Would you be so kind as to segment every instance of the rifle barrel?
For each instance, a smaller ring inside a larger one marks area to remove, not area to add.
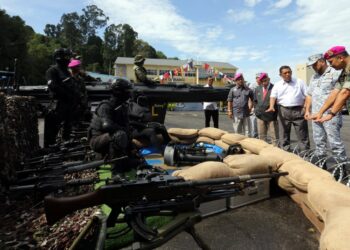
[[[288,175],[288,172],[281,172],[279,173],[268,173],[264,174],[244,175],[231,177],[219,178],[203,180],[195,180],[191,181],[179,182],[170,183],[169,185],[173,186],[190,187],[198,186],[211,185],[221,184],[233,182],[242,182],[255,179],[270,178],[275,178],[275,177]]]

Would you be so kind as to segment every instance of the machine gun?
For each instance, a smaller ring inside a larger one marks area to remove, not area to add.
[[[200,221],[202,217],[198,209],[201,203],[229,197],[243,193],[245,188],[255,184],[254,179],[271,178],[286,175],[287,173],[276,173],[249,175],[203,180],[186,181],[182,178],[165,175],[150,176],[141,180],[135,181],[130,181],[120,180],[106,185],[93,192],[73,197],[57,198],[50,196],[45,197],[44,203],[46,216],[48,224],[52,224],[70,213],[80,209],[105,204],[111,207],[112,211],[107,220],[107,226],[113,226],[117,223],[127,223],[128,227],[133,230],[135,239],[140,248],[145,249],[152,249],[161,245],[177,234],[184,230],[190,233],[201,246],[206,247],[195,233],[193,225]],[[166,229],[158,229],[151,228],[147,225],[146,220],[150,216],[176,216]],[[122,218],[118,215],[125,214]]]
[[[208,161],[221,161],[222,163],[224,157],[228,155],[237,154],[245,154],[240,144],[234,144],[229,147],[227,151],[221,150],[221,148],[215,152],[213,147],[220,148],[217,146],[211,144],[212,148],[208,147],[203,143],[196,143],[192,145],[169,144],[165,147],[164,152],[164,162],[166,165],[173,166],[190,165],[194,165],[201,162]]]

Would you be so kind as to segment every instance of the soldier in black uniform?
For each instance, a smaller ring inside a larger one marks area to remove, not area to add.
[[[132,127],[132,139],[145,139],[149,141],[150,145],[155,147],[161,150],[163,144],[168,144],[171,140],[164,125],[157,122],[152,122],[152,116],[150,111],[147,97],[141,95],[136,97],[134,96],[129,102],[129,114],[128,114],[131,127]],[[162,138],[159,137],[158,134],[162,136]]]
[[[44,146],[46,147],[55,143],[57,134],[63,121],[63,127],[62,136],[63,140],[68,140],[70,136],[73,118],[74,116],[75,110],[79,104],[80,100],[80,94],[75,82],[72,78],[68,68],[71,56],[71,52],[69,49],[61,48],[54,51],[54,57],[56,64],[52,66],[47,70],[46,75],[48,87],[52,98],[48,113],[45,117],[44,138]]]
[[[129,106],[128,101],[130,97],[132,86],[130,82],[124,79],[116,79],[111,83],[112,96],[110,100],[101,102],[97,108],[91,122],[89,130],[89,136],[91,148],[96,152],[100,153],[104,157],[108,156],[110,159],[118,157],[128,156],[129,158],[115,163],[112,170],[114,174],[117,173],[122,173],[141,164],[144,164],[144,160],[138,156],[133,148],[131,143],[130,128],[128,114],[128,110]]]

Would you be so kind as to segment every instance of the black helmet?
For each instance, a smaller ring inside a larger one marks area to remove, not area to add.
[[[56,61],[69,61],[72,56],[72,51],[70,49],[64,48],[60,48],[55,50],[53,56]]]
[[[129,90],[133,88],[132,84],[127,80],[122,78],[117,78],[119,79],[114,79],[111,84],[111,89],[113,92],[118,91],[125,91]]]

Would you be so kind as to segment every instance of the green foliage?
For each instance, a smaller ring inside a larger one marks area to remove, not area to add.
[[[57,48],[61,47],[61,45],[57,39],[42,35],[36,33],[28,43],[28,67],[30,70],[30,74],[27,75],[26,79],[28,84],[37,85],[41,85],[46,84],[45,73],[49,65],[55,64],[52,57],[52,52]]]
[[[113,65],[117,57],[121,56],[126,57],[133,57],[137,54],[141,54],[148,58],[167,58],[162,52],[158,51],[145,41],[138,39],[138,33],[128,24],[111,24],[107,26],[108,17],[95,5],[89,5],[82,9],[82,14],[75,12],[63,14],[58,24],[46,24],[44,31],[45,35],[36,34],[31,27],[26,25],[24,21],[18,16],[9,16],[5,11],[0,9],[0,70],[14,70],[15,60],[16,57],[18,78],[22,80],[22,75],[28,84],[46,84],[45,73],[49,66],[54,63],[52,59],[52,54],[55,49],[62,47],[69,48],[82,57],[84,69],[104,73],[112,73]],[[98,36],[104,28],[103,38]]]
[[[28,60],[27,55],[27,43],[30,39],[30,37],[35,33],[31,27],[25,25],[25,22],[18,16],[14,16],[12,17],[6,14],[5,10],[0,10],[0,59],[0,70],[8,70],[13,71],[15,67],[15,60],[17,72],[19,77],[24,74],[28,71],[26,64]]]

